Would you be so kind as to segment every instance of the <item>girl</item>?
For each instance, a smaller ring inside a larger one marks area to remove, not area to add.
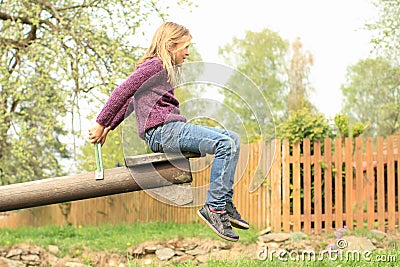
[[[198,211],[198,215],[208,224],[211,229],[221,237],[231,241],[237,241],[240,237],[233,231],[232,226],[248,230],[249,224],[243,220],[232,202],[233,193],[234,175],[240,151],[240,140],[236,133],[225,130],[195,125],[186,122],[186,118],[180,113],[179,102],[174,95],[174,87],[177,83],[179,74],[178,69],[188,56],[191,37],[189,30],[182,26],[172,22],[165,22],[158,28],[146,53],[139,61],[136,69],[122,84],[115,88],[96,120],[96,124],[89,130],[89,139],[91,143],[97,142],[104,144],[109,131],[115,129],[124,119],[129,112],[128,106],[132,101],[138,126],[138,134],[154,152],[193,152],[203,154],[215,154],[210,175],[210,184],[205,205]]]

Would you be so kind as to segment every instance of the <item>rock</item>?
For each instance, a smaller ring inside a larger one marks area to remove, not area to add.
[[[262,230],[258,233],[258,236],[262,236],[267,234],[271,232],[272,228],[270,227],[268,227]]]
[[[207,255],[200,255],[196,257],[196,259],[199,263],[203,263],[204,264],[208,262],[209,260],[209,256]]]
[[[143,246],[140,245],[138,246],[131,247],[127,249],[127,253],[133,256],[136,256],[145,255],[145,251]]]
[[[191,250],[195,249],[195,248],[199,245],[195,243],[190,243],[186,244],[183,244],[181,248],[179,249],[184,251]]]
[[[144,252],[147,254],[153,254],[158,250],[156,249],[160,249],[163,247],[161,246],[160,248],[160,245],[151,245],[153,246],[148,246],[144,247]]]
[[[40,248],[36,247],[29,247],[28,245],[27,250],[26,248],[27,253],[36,255],[40,255],[41,253],[41,252]]]
[[[184,263],[189,261],[193,261],[195,258],[196,257],[186,254],[184,255],[182,255],[173,259],[177,260],[175,261],[179,263]]]
[[[110,259],[108,262],[108,266],[111,267],[117,267],[118,265],[118,261],[117,261],[114,259]]]
[[[22,249],[17,248],[15,249],[11,249],[6,256],[6,258],[19,260],[23,252]]]
[[[21,262],[12,260],[2,257],[0,257],[0,266],[3,267],[25,267],[25,264]]]
[[[170,259],[175,255],[175,251],[173,249],[169,248],[161,248],[163,249],[159,249],[154,253],[156,254],[158,259],[162,261],[165,261]]]
[[[182,256],[187,255],[184,251],[176,250],[175,251],[175,256]]]
[[[274,241],[275,242],[283,242],[289,239],[290,239],[291,235],[288,233],[271,233],[266,235],[260,236],[259,235],[259,240],[264,242],[266,243]]]
[[[193,250],[186,251],[187,254],[194,256],[207,254],[208,252],[206,250],[202,250],[202,249],[197,248]]]
[[[349,250],[355,250],[363,252],[364,251],[374,251],[376,248],[372,243],[367,237],[347,236],[345,236],[345,237],[338,241],[336,245],[337,247],[341,248],[340,241],[343,241],[343,248]]]
[[[74,262],[67,262],[65,266],[68,267],[84,267],[86,266],[82,263]]]
[[[379,230],[373,229],[374,230],[370,230],[370,233],[376,238],[380,240],[384,239],[384,238],[388,237],[388,234],[384,232]]]
[[[212,251],[217,251],[231,249],[233,245],[232,243],[229,243],[218,240],[208,240],[207,238],[206,242],[204,242],[198,247],[201,249],[209,252]],[[187,250],[189,250],[188,248]]]
[[[48,248],[49,253],[50,253],[54,255],[59,255],[61,252],[59,248],[58,247],[58,246],[53,245],[49,245]]]
[[[146,259],[144,262],[145,265],[149,265],[152,264],[152,260],[150,259]]]
[[[26,255],[21,255],[21,260],[28,262],[32,262],[35,263],[39,262],[40,264],[40,260],[41,260],[39,255],[33,254],[30,254]]]
[[[49,266],[61,266],[56,264],[59,263],[61,260],[56,257],[55,255],[49,254],[47,256],[47,261]]]

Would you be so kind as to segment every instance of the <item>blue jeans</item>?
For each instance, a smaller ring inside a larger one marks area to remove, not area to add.
[[[148,130],[145,134],[145,141],[153,152],[175,153],[184,152],[191,152],[198,153],[202,155],[209,154],[214,154],[210,175],[210,186],[207,195],[206,204],[217,210],[224,210],[227,201],[232,201],[233,194],[234,176],[240,152],[240,137],[235,133],[230,131],[187,123],[181,122],[171,122]]]

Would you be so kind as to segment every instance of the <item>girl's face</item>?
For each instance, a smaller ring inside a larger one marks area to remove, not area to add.
[[[175,65],[182,64],[184,61],[189,55],[190,40],[185,40],[181,42],[179,42],[177,43],[172,46],[171,53],[174,66]]]

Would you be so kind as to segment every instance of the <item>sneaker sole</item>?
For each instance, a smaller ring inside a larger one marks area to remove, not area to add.
[[[202,220],[219,236],[224,239],[226,239],[226,240],[235,242],[239,240],[239,238],[237,238],[237,239],[226,236],[217,231],[218,230],[214,228],[208,221],[200,212],[198,209],[197,213]]]
[[[232,226],[239,229],[247,230],[249,229],[249,225],[234,219],[230,217],[229,218],[230,221]]]

